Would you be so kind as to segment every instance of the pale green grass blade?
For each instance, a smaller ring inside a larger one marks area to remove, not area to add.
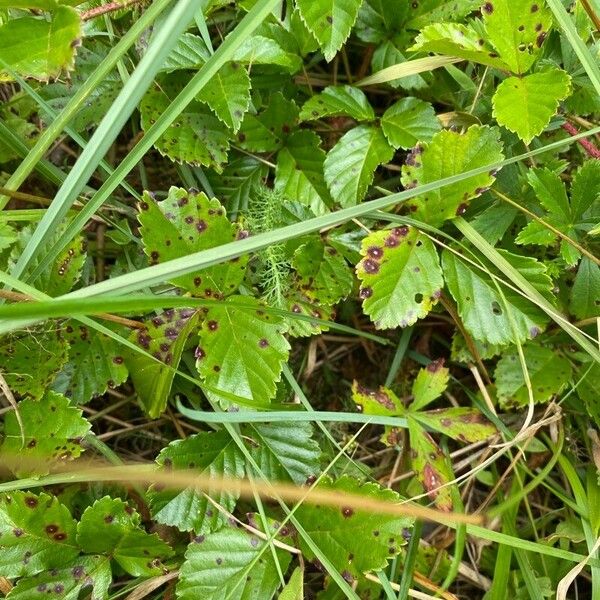
[[[357,82],[355,85],[360,86],[374,85],[429,71],[464,60],[459,58],[444,56],[431,56],[407,61],[383,69]]]

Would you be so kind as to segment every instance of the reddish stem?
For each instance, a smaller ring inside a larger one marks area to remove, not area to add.
[[[600,150],[588,139],[583,138],[576,141],[583,147],[587,154],[593,158],[600,159]],[[561,127],[566,131],[572,136],[579,134],[579,130],[572,124],[566,121]]]

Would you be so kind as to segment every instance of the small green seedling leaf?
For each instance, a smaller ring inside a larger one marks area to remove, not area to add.
[[[359,294],[363,301],[363,310],[371,319],[378,329],[406,327],[427,315],[439,297],[443,283],[442,275],[436,250],[431,241],[416,229],[408,226],[401,226],[393,229],[381,230],[370,234],[363,240],[361,250],[362,260],[356,265],[356,272],[361,285]]]
[[[449,370],[444,365],[444,359],[438,359],[430,363],[427,367],[420,369],[413,383],[412,389],[413,401],[411,404],[411,411],[419,411],[439,397],[446,390],[449,380]]]
[[[383,132],[392,146],[405,149],[412,148],[420,141],[427,142],[431,141],[433,137],[442,128],[431,104],[415,98],[409,97],[400,100],[386,110],[381,119],[381,125]]]
[[[375,114],[366,96],[363,91],[355,87],[347,85],[341,86],[330,86],[326,88],[320,93],[312,97],[304,104],[300,113],[300,121],[306,121],[335,116],[347,116],[352,118],[359,122],[364,121],[371,121],[375,119]]]
[[[220,512],[214,503],[231,512],[235,507],[238,495],[233,491],[211,490],[210,486],[199,489],[191,487],[181,490],[163,490],[155,485],[148,493],[152,515],[159,523],[175,527],[182,531],[191,531],[198,535],[221,529],[227,522],[227,516]],[[228,432],[223,431],[199,433],[182,440],[176,440],[163,449],[156,460],[162,469],[186,469],[197,471],[207,477],[220,477],[241,478],[244,474],[244,459]]]

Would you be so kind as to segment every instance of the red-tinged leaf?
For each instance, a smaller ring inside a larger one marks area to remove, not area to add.
[[[490,422],[476,409],[465,407],[453,407],[438,410],[416,413],[412,415],[420,423],[453,439],[467,443],[472,443],[484,440],[497,433],[496,427]]]
[[[432,362],[426,367],[420,370],[416,378],[413,383],[412,392],[414,399],[411,405],[411,411],[417,411],[423,408],[439,397],[445,390],[448,384],[449,376],[449,371],[444,365],[444,359],[439,359]]]

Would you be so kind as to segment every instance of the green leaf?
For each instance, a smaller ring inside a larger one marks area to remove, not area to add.
[[[587,257],[583,257],[579,266],[570,294],[570,311],[576,318],[581,320],[600,316],[600,269],[597,264],[593,262]]]
[[[209,59],[211,55],[203,39],[200,36],[185,32],[181,35],[173,48],[163,63],[162,70],[168,72],[180,69],[199,69]]]
[[[70,344],[69,360],[58,375],[51,388],[65,395],[75,404],[83,404],[95,397],[104,394],[109,387],[117,387],[127,379],[128,371],[123,359],[120,347],[115,340],[85,325],[79,325],[75,322],[70,322],[65,329],[65,339]]]
[[[571,188],[571,208],[574,220],[597,219],[600,215],[600,161],[596,160],[588,160],[580,167],[573,178]]]
[[[456,301],[459,314],[466,328],[474,339],[487,343],[503,345],[514,343],[515,337],[522,343],[537,336],[545,327],[549,319],[540,309],[519,294],[503,286],[501,288],[508,306],[505,306],[494,281],[484,272],[472,267],[449,251],[443,251],[442,256],[442,266],[448,289]],[[516,332],[513,332],[511,321],[515,322]],[[508,309],[511,313],[511,319],[507,314]]]
[[[203,486],[199,488],[190,487],[180,491],[169,489],[163,490],[156,486],[147,493],[154,519],[160,523],[176,527],[182,531],[193,531],[197,535],[219,529],[227,523],[227,519],[208,498],[212,500],[229,512],[234,510],[238,496],[234,491],[226,491]],[[176,440],[162,450],[156,460],[163,469],[192,469],[207,477],[227,477],[238,479],[244,476],[244,459],[235,443],[225,430],[207,433],[203,432],[181,440]]]
[[[334,147],[329,152],[324,163],[324,169],[325,179],[334,200],[344,207],[353,206],[362,200],[373,180],[375,170],[378,166],[391,160],[395,151],[388,143],[380,128],[372,126],[360,125],[344,134]]]
[[[359,511],[349,506],[341,507],[318,506],[305,503],[300,505],[296,511],[296,517],[315,543],[341,574],[347,579],[355,579],[365,572],[385,568],[389,560],[399,553],[404,542],[403,531],[411,525],[411,519],[370,511]],[[317,489],[363,496],[369,499],[392,503],[399,503],[402,499],[397,493],[373,483],[362,484],[347,475],[334,481],[325,477],[319,484]],[[311,561],[316,557],[301,537],[299,543],[304,556]]]
[[[228,220],[222,207],[217,198],[209,199],[203,192],[187,191],[181,188],[171,187],[166,200],[158,202],[153,199],[150,193],[145,192],[142,201],[139,205],[140,212],[138,218],[141,225],[141,234],[145,252],[153,264],[164,262],[233,241],[238,237],[238,231],[235,225]],[[195,273],[172,279],[171,282],[189,291],[194,295],[218,299],[235,292],[244,277],[247,257],[241,257],[225,264],[207,268]]]
[[[417,230],[407,226],[370,233],[362,242],[361,254],[364,258],[356,265],[356,272],[361,284],[359,296],[363,299],[363,310],[371,319],[378,329],[408,326],[427,315],[439,297],[443,282],[442,275],[436,250],[431,241]]]
[[[419,411],[436,399],[446,390],[449,380],[449,372],[448,368],[444,367],[444,359],[439,359],[430,363],[427,367],[420,369],[412,385],[412,391],[413,401],[411,404],[411,411]]]
[[[432,105],[419,99],[408,97],[400,100],[386,110],[381,119],[381,125],[383,132],[392,146],[405,149],[413,147],[420,141],[429,142],[441,128]]]
[[[511,77],[504,80],[497,88],[493,98],[493,115],[499,124],[514,132],[528,145],[534,137],[541,134],[557,111],[560,100],[564,100],[571,92],[570,77],[566,72],[559,69],[554,68],[549,70],[530,74],[523,77]]]
[[[198,322],[198,313],[191,309],[169,309],[146,321],[145,328],[133,332],[129,339],[161,362],[155,361],[140,353],[128,350],[125,354],[127,363],[135,389],[146,413],[152,418],[157,418],[165,411],[175,375],[174,369],[178,368],[187,341]]]
[[[347,296],[351,292],[354,280],[352,273],[342,255],[332,247],[328,246],[319,238],[313,237],[306,243],[298,247],[294,254],[292,263],[298,278],[296,286],[305,296],[319,304],[333,305]]]
[[[180,113],[167,130],[156,142],[155,146],[160,153],[174,161],[209,166],[220,172],[226,159],[229,148],[229,132],[223,123],[198,101],[193,101]],[[151,87],[144,96],[140,104],[142,130],[147,131],[151,126],[170,105],[177,94],[183,88],[179,75],[172,75]]]
[[[0,222],[0,252],[9,248],[18,240],[19,235],[16,230],[5,222]]]
[[[300,567],[296,567],[293,572],[284,588],[281,591],[277,600],[304,600],[304,572]]]
[[[378,46],[373,55],[371,63],[371,69],[374,74],[386,68],[401,64],[407,60],[404,54],[389,40]],[[400,88],[407,90],[422,90],[428,87],[424,78],[418,74],[405,76],[386,82],[386,84],[395,89]]]
[[[268,550],[266,542],[241,530],[227,527],[215,533],[200,537],[188,546],[177,587],[177,600],[218,600],[225,598],[232,600],[246,600],[252,598],[270,600],[273,596],[280,583],[278,572],[272,553]],[[284,573],[290,561],[290,555],[276,548],[277,561]]]
[[[410,19],[406,25],[411,29],[416,29],[421,28],[431,23],[447,21],[455,21],[467,15],[481,6],[481,0],[421,0],[417,3],[411,3]]]
[[[458,441],[469,443],[473,443],[482,441],[497,433],[497,429],[481,414],[479,410],[467,407],[454,407],[430,411],[413,413],[412,417],[428,428],[439,432]]]
[[[53,79],[73,69],[76,49],[80,43],[82,35],[82,25],[78,12],[70,6],[57,6],[48,20],[44,18],[26,17],[10,20],[0,27],[0,60],[4,61],[10,68],[21,76],[44,80]]]
[[[332,60],[347,38],[356,19],[362,0],[297,0],[296,4],[303,20],[309,30],[317,39],[325,57],[328,62]]]
[[[246,150],[253,152],[272,152],[279,149],[297,123],[299,111],[295,102],[287,100],[282,93],[278,92],[271,96],[267,108],[257,115],[247,113],[237,137],[240,146]]]
[[[319,135],[309,130],[300,130],[293,133],[286,141],[285,146],[278,152],[275,185],[275,189],[282,192],[286,197],[291,198],[311,208],[315,215],[321,215],[327,213],[331,200],[324,177],[324,168],[325,152],[321,149]]]
[[[321,451],[318,444],[312,437],[313,429],[311,423],[285,422],[274,424],[248,424],[241,429],[248,442],[250,453],[263,473],[272,481],[291,481],[299,485],[304,484],[311,478],[317,476],[320,471],[320,459]]]
[[[60,598],[60,600],[78,600],[81,596],[82,591],[90,593],[89,587],[93,589],[93,600],[105,600],[108,596],[108,591],[112,581],[110,562],[105,556],[81,556],[62,568],[49,570],[32,577],[20,579],[6,598],[13,600],[46,600],[50,597]]]
[[[439,510],[449,511],[453,510],[452,493],[450,486],[441,487],[454,479],[454,475],[448,459],[429,433],[425,431],[414,415],[408,414],[408,421],[411,449],[411,463],[418,479],[429,498]]]
[[[13,393],[18,395],[36,400],[42,397],[68,359],[68,345],[64,338],[62,331],[50,325],[42,325],[26,332],[21,332],[3,336],[0,340],[0,369],[7,384]]]
[[[16,491],[0,495],[0,569],[4,577],[12,578],[33,575],[47,569],[58,568],[70,562],[80,553],[75,542],[75,530],[76,524],[68,509],[55,498],[43,493],[36,495],[30,492]]]
[[[569,382],[571,375],[571,366],[569,360],[565,359],[553,349],[532,344],[522,347],[531,383],[534,402],[541,403],[548,401],[555,395],[560,393]],[[519,358],[516,350],[509,350],[498,362],[494,374],[499,404],[503,408],[528,405],[529,396]]]
[[[245,68],[235,62],[228,62],[216,73],[198,95],[197,99],[207,104],[219,119],[235,132],[238,130],[250,103],[250,79]]]
[[[402,170],[402,181],[406,189],[462,173],[468,170],[498,162],[503,159],[502,148],[498,130],[483,126],[473,125],[463,134],[448,130],[441,131],[435,135],[430,143],[419,144],[407,158]],[[412,212],[411,217],[424,221],[432,226],[439,226],[446,220],[464,213],[471,199],[480,195],[494,182],[493,173],[484,173],[415,198],[408,201],[408,207]]]
[[[250,297],[234,296],[219,306],[208,309],[200,333],[199,347],[196,352],[198,370],[203,380],[212,387],[243,397],[258,405],[267,405],[274,396],[284,363],[288,359],[289,345],[283,334],[285,323],[281,318],[263,312],[261,303]],[[240,308],[236,305],[255,307],[256,309]]]
[[[552,13],[545,3],[532,0],[493,0],[482,5],[482,12],[488,39],[511,71],[520,74],[527,72],[533,64],[546,37],[552,24]]]
[[[375,119],[375,114],[366,96],[363,91],[355,87],[347,85],[331,86],[326,88],[320,93],[312,97],[304,104],[300,113],[300,121],[306,121],[334,116],[347,116],[359,121],[371,121]]]
[[[234,60],[251,65],[260,64],[279,65],[294,74],[301,66],[301,60],[298,55],[287,51],[278,44],[276,40],[264,35],[256,35],[247,39],[238,49],[234,55]]]
[[[82,411],[70,405],[69,400],[63,396],[48,390],[41,400],[26,399],[19,403],[18,409],[23,425],[22,433],[15,411],[7,412],[4,423],[4,441],[0,449],[0,453],[18,477],[23,478],[35,475],[46,475],[54,465],[77,458],[83,451],[81,442],[92,426],[82,415]]]
[[[92,554],[105,554],[110,556],[129,574],[136,577],[163,574],[163,561],[172,555],[174,551],[155,533],[150,535],[140,528],[140,516],[121,500],[104,496],[85,510],[77,527],[77,542],[84,552]]]
[[[390,38],[395,34],[400,32],[410,13],[409,3],[391,3],[386,0],[366,0],[361,5],[355,27],[356,34],[363,41],[370,43],[380,43],[385,41]]]

